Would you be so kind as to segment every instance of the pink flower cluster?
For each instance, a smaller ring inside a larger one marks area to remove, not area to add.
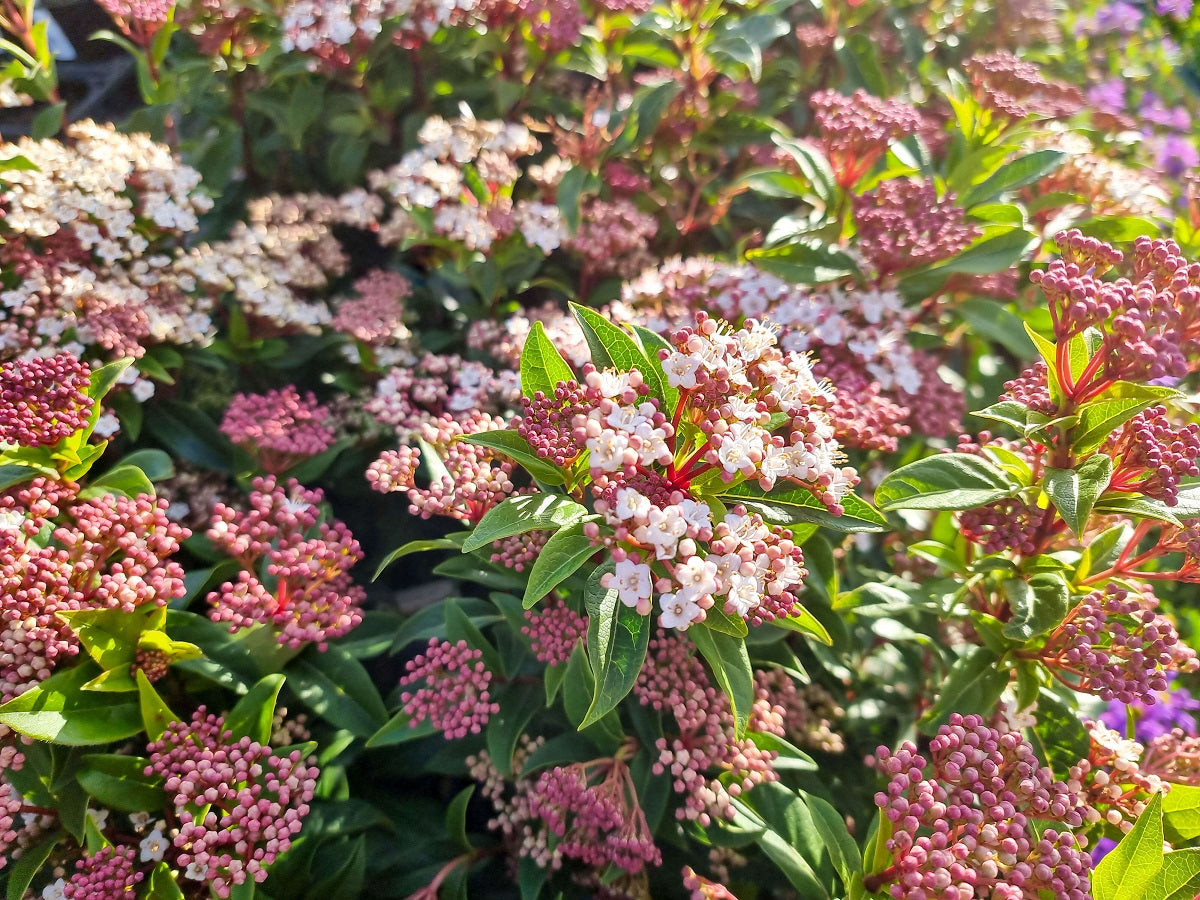
[[[394,367],[376,383],[374,396],[366,402],[365,409],[381,423],[393,427],[402,439],[408,438],[424,424],[446,416],[466,424],[474,422],[480,414],[500,415],[516,405],[520,395],[519,376],[515,370],[495,370],[478,361],[468,361],[456,355],[425,354],[413,364]]]
[[[576,252],[583,258],[585,269],[591,276],[614,275],[627,278],[632,277],[653,262],[648,247],[658,232],[658,225],[654,217],[641,212],[629,199],[610,201],[592,199],[586,203],[581,213],[579,229],[564,245],[566,249]]]
[[[94,853],[86,854],[76,862],[76,871],[64,885],[63,896],[69,900],[122,900],[133,895],[137,885],[144,879],[144,874],[136,869],[137,850],[131,846],[118,847],[108,846]]]
[[[865,175],[883,155],[892,141],[916,133],[922,126],[921,114],[911,105],[898,101],[878,98],[860,89],[849,97],[832,90],[818,91],[810,99],[821,140],[836,175],[836,182],[844,189],[849,189]]]
[[[1072,229],[1055,236],[1063,256],[1029,277],[1041,287],[1048,301],[1058,344],[1057,375],[1064,396],[1078,404],[1098,395],[1116,380],[1147,381],[1165,377],[1181,378],[1189,372],[1189,359],[1200,345],[1200,263],[1187,263],[1174,241],[1140,238],[1134,243],[1130,276],[1105,280],[1100,276],[1123,261],[1123,254],[1106,244]],[[1084,370],[1074,377],[1069,365],[1067,341],[1091,327],[1099,331],[1103,338]]]
[[[330,324],[332,328],[349,336],[375,350],[377,354],[385,348],[391,348],[391,355],[397,354],[396,348],[406,347],[412,336],[404,323],[405,307],[403,301],[412,293],[412,285],[406,278],[398,273],[376,268],[354,282],[355,298],[342,300]],[[378,364],[399,362],[389,356],[389,360],[375,359]]]
[[[1069,685],[1077,690],[1096,694],[1106,701],[1154,703],[1157,694],[1168,689],[1168,672],[1195,672],[1200,666],[1196,653],[1181,641],[1171,621],[1155,611],[1158,601],[1147,589],[1138,594],[1110,582],[1104,589],[1091,592],[1078,603],[1059,627],[1052,632],[1041,651],[1042,661],[1053,671],[1070,676]]]
[[[1129,739],[1099,722],[1090,722],[1086,723],[1089,738],[1088,756],[1071,767],[1067,781],[1068,789],[1079,798],[1085,821],[1089,823],[1105,823],[1120,828],[1122,832],[1129,832],[1153,795],[1169,789],[1160,775],[1142,759],[1144,748],[1140,743]]]
[[[87,395],[90,373],[89,367],[72,355],[64,353],[49,357],[4,363],[0,368],[0,442],[29,447],[50,446],[87,427],[95,402]]]
[[[452,643],[432,637],[425,651],[405,664],[405,674],[399,682],[402,687],[422,686],[401,692],[401,706],[411,718],[410,725],[414,727],[427,720],[449,740],[459,739],[471,734],[479,734],[490,718],[501,710],[499,705],[491,701],[489,690],[493,675],[482,662],[482,652],[469,647],[464,640]]]
[[[735,722],[726,696],[714,687],[688,641],[663,631],[651,639],[647,659],[632,691],[642,705],[673,715],[678,734],[658,739],[656,746],[660,756],[653,766],[656,773],[670,772],[674,790],[684,798],[676,816],[707,826],[714,820],[734,817],[732,799],[757,784],[779,779],[772,765],[778,754],[760,749],[749,739],[737,740]],[[760,683],[750,717],[749,730],[784,737],[784,711],[772,702],[770,692]]]
[[[412,5],[411,0],[352,0],[348,2],[330,2],[326,0],[294,0],[285,6],[281,25],[283,32],[281,48],[286,52],[295,51],[311,56],[330,70],[350,68],[367,53],[375,39],[382,34],[388,22],[408,12]]]
[[[292,478],[284,489],[273,476],[254,478],[248,511],[241,511],[223,503],[217,503],[207,535],[215,545],[237,559],[244,568],[235,581],[227,582],[207,596],[213,621],[228,623],[231,633],[261,623],[278,630],[279,643],[296,648],[313,641],[323,651],[329,640],[346,634],[361,622],[360,605],[365,596],[363,589],[352,583],[349,571],[363,556],[361,548],[346,526],[339,521],[321,521],[322,490],[307,490]]]
[[[895,900],[970,899],[989,896],[1001,900],[1035,900],[1045,894],[1066,900],[1086,900],[1090,895],[1091,858],[1069,830],[1084,823],[1079,801],[1062,782],[1054,782],[1048,768],[1040,766],[1032,746],[1017,732],[1002,732],[985,724],[980,717],[953,714],[930,743],[928,760],[908,741],[895,751],[880,746],[876,764],[890,779],[887,789],[874,799],[892,823],[893,833],[886,843],[894,862],[884,871],[870,874],[865,881],[868,891],[880,891],[885,884]],[[1040,822],[1057,823],[1061,826],[1041,829]]]
[[[490,563],[501,565],[519,573],[524,571],[536,561],[553,532],[542,529],[535,530],[493,541],[493,552],[490,557]]]
[[[220,431],[256,458],[264,471],[277,475],[304,459],[321,454],[334,443],[335,435],[329,425],[330,411],[319,403],[311,392],[301,395],[293,385],[261,394],[235,394],[221,422]]]
[[[1169,506],[1177,506],[1179,485],[1182,478],[1200,476],[1200,425],[1191,422],[1177,427],[1168,417],[1166,407],[1160,405],[1144,411],[1126,423],[1122,429],[1111,437],[1103,451],[1117,462],[1107,490],[1136,492],[1162,501]]]
[[[175,863],[187,869],[187,877],[207,882],[218,897],[229,897],[233,887],[249,880],[261,882],[278,855],[287,851],[308,812],[318,774],[316,767],[306,765],[298,750],[285,757],[245,736],[237,740],[225,727],[223,718],[199,708],[188,723],[172,722],[159,740],[149,743],[149,763],[145,772],[165,778],[164,789],[170,794],[181,826],[172,843],[180,851]]]
[[[175,5],[174,0],[98,0],[99,4],[114,20],[120,29],[138,45],[142,47],[148,47],[156,34],[168,20]]]
[[[660,865],[662,859],[640,806],[628,767],[619,757],[591,763],[577,763],[567,767],[556,767],[542,773],[530,795],[530,813],[544,822],[546,827],[558,840],[558,849],[564,856],[578,860],[600,872],[611,865],[635,874],[650,866]]]
[[[588,623],[587,617],[575,611],[560,601],[543,603],[537,610],[525,610],[524,616],[528,623],[520,629],[530,640],[535,658],[549,666],[561,665],[567,662],[578,643],[586,634]]]
[[[129,498],[105,495],[77,502],[78,484],[55,482],[39,477],[29,484],[0,494],[0,587],[6,600],[0,610],[0,702],[25,692],[50,675],[57,664],[79,652],[77,637],[56,613],[89,609],[134,609],[145,604],[164,605],[186,593],[182,568],[170,559],[190,532],[166,519],[166,502],[148,497]],[[43,546],[32,539],[45,529],[53,539]]]
[[[737,900],[736,896],[731,893],[728,888],[699,875],[689,866],[685,866],[682,871],[682,880],[684,888],[689,891],[690,900]]]
[[[1032,116],[1044,118],[1064,118],[1072,115],[1084,106],[1084,97],[1078,89],[1065,83],[1046,80],[1036,65],[1021,59],[1010,52],[1002,50],[971,58],[963,65],[972,81],[976,97],[984,107],[1003,117],[1019,120]]]
[[[463,436],[505,428],[506,423],[483,413],[475,413],[465,424],[448,416],[420,425],[416,433],[437,455],[446,472],[432,480],[428,488],[417,487],[416,479],[422,453],[419,448],[406,446],[394,451],[386,451],[368,467],[366,476],[373,489],[385,493],[402,490],[407,491],[411,513],[427,520],[435,515],[445,516],[474,525],[494,506],[518,492],[511,479],[514,466],[490,450],[461,440]],[[497,547],[499,553],[505,553],[504,548]]]
[[[963,211],[956,203],[952,193],[940,198],[932,180],[898,179],[885,180],[876,188],[852,199],[859,249],[882,277],[948,259],[966,248],[982,232],[966,222]]]

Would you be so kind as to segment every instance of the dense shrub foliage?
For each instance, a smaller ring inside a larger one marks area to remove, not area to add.
[[[0,0],[6,62],[0,82],[0,881],[9,899],[484,898],[1190,899],[1200,896],[1200,735],[1194,715],[1200,569],[1200,157],[1192,127],[1200,75],[1200,19],[1188,0],[1053,7],[1045,0],[914,3],[723,0],[98,0],[113,28],[94,37],[132,63],[139,103],[117,124],[86,119],[34,0]]]

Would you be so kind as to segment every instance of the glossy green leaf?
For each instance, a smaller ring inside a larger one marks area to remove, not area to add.
[[[1161,794],[1155,794],[1139,816],[1131,831],[1124,835],[1115,848],[1106,855],[1093,871],[1091,882],[1093,900],[1146,900],[1145,888],[1162,870],[1164,855],[1163,844],[1164,836]]]
[[[510,776],[513,757],[522,734],[526,733],[533,717],[544,708],[544,691],[537,684],[518,684],[496,693],[496,701],[500,706],[500,711],[489,718],[486,728],[486,742],[490,758],[502,775]]]
[[[372,577],[373,581],[378,579],[384,570],[397,560],[414,553],[419,553],[437,550],[453,550],[461,552],[462,546],[461,541],[444,538],[422,539],[410,541],[389,553],[380,563]]]
[[[260,680],[243,696],[237,702],[227,715],[225,726],[237,738],[245,736],[262,745],[270,745],[276,702],[286,676],[280,674],[271,674]]]
[[[1170,792],[1164,796],[1162,807],[1165,826],[1180,841],[1191,841],[1200,836],[1200,786],[1178,783],[1172,784]]]
[[[929,728],[936,728],[953,712],[990,714],[1010,678],[1008,670],[1001,666],[998,655],[986,647],[976,645],[957,659],[941,685],[937,700],[924,716],[922,723]]]
[[[142,731],[142,721],[137,700],[128,694],[85,691],[82,686],[100,673],[100,669],[90,661],[57,672],[34,687],[0,706],[0,722],[18,732],[33,738],[71,746],[84,746],[108,743],[134,736]]]
[[[185,896],[176,882],[171,867],[160,861],[151,872],[147,892],[144,900],[184,900]]]
[[[1069,609],[1070,599],[1068,586],[1064,578],[1057,574],[1040,573],[1032,576],[1027,580],[1018,578],[1005,580],[1001,588],[1012,612],[1012,619],[1004,627],[1003,634],[1012,640],[1024,642],[1036,636],[1047,632],[1061,624]]]
[[[623,373],[636,368],[649,388],[652,396],[665,403],[667,383],[665,373],[656,355],[651,359],[636,338],[628,331],[612,322],[596,311],[576,303],[570,303],[570,310],[582,330],[592,356],[592,363],[601,369],[612,368]]]
[[[308,708],[331,724],[364,738],[372,736],[388,719],[387,710],[369,675],[360,662],[335,645],[330,645],[323,654],[311,645],[287,667],[289,690]]]
[[[766,493],[756,483],[746,482],[721,492],[715,496],[729,505],[741,503],[773,524],[790,525],[801,523],[811,523],[842,533],[876,532],[885,530],[888,526],[887,520],[875,509],[852,493],[842,499],[843,513],[840,517],[833,514],[809,491],[802,488],[774,490]]]
[[[651,630],[650,618],[620,602],[616,588],[606,589],[599,584],[603,575],[612,571],[611,564],[596,569],[589,578],[584,597],[588,615],[587,651],[595,681],[592,700],[580,725],[581,730],[595,723],[615,708],[633,687],[645,659]]]
[[[475,785],[470,785],[459,792],[447,806],[445,821],[447,833],[452,842],[466,852],[470,852],[473,848],[467,833],[467,808],[475,790]]]
[[[139,698],[138,707],[143,729],[149,740],[159,740],[169,724],[181,720],[167,705],[150,682],[144,672],[139,669],[135,674]]]
[[[1097,453],[1072,469],[1046,468],[1044,476],[1044,490],[1076,537],[1081,536],[1087,524],[1096,501],[1107,488],[1111,478],[1113,469],[1112,459],[1103,453]]]
[[[488,545],[494,541],[535,530],[556,530],[583,520],[588,514],[587,508],[565,495],[546,493],[534,493],[511,497],[489,510],[463,544],[463,552],[470,552]]]
[[[521,390],[524,395],[532,397],[539,390],[548,396],[552,395],[558,383],[573,380],[574,373],[545,333],[544,327],[540,321],[534,321],[523,348],[520,361]]]
[[[75,775],[83,789],[102,806],[128,813],[145,811],[157,813],[166,807],[170,798],[165,792],[163,778],[158,775],[147,775],[143,773],[149,761],[145,758],[117,754],[90,754],[83,757],[81,766]]]
[[[577,522],[555,532],[547,541],[529,570],[528,581],[522,600],[525,609],[533,607],[562,582],[581,568],[597,551],[596,545],[583,533],[584,523]]]
[[[928,457],[902,467],[888,475],[876,490],[875,501],[882,510],[907,509],[948,510],[966,509],[1014,496],[1021,486],[1006,472],[981,457],[964,453],[946,453]]]
[[[58,834],[25,849],[20,856],[7,867],[6,900],[22,900],[37,874],[45,864],[59,842],[63,841],[63,835]]]
[[[1007,163],[981,183],[970,189],[960,200],[963,207],[968,209],[996,198],[1005,193],[1030,185],[1058,169],[1068,156],[1064,151],[1048,150],[1039,150],[1017,158]]]
[[[1178,392],[1171,388],[1118,381],[1100,396],[1080,407],[1078,411],[1079,421],[1072,432],[1072,450],[1079,455],[1091,452],[1101,445],[1111,433],[1144,410],[1163,400],[1176,396]]]
[[[755,690],[753,673],[744,640],[708,628],[701,624],[690,627],[687,632],[709,665],[716,683],[728,697],[736,725],[735,730],[737,739],[741,739],[746,730]]]
[[[466,442],[494,450],[522,466],[537,480],[548,485],[561,485],[565,480],[563,471],[551,462],[537,455],[525,439],[515,430],[508,429],[479,432],[465,437]]]

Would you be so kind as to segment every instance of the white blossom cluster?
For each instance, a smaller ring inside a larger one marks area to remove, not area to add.
[[[434,116],[425,122],[418,134],[419,147],[404,155],[396,165],[369,173],[368,184],[393,205],[389,216],[378,224],[379,239],[386,244],[402,244],[434,236],[461,243],[467,250],[487,252],[495,242],[517,231],[528,244],[548,253],[559,247],[569,234],[556,206],[538,201],[512,200],[513,190],[522,173],[516,160],[537,152],[540,146],[525,126],[497,121],[479,120],[468,114],[449,120]]]

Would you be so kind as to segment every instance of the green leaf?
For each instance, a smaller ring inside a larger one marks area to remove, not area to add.
[[[59,102],[42,109],[33,118],[30,128],[30,137],[36,141],[46,140],[55,137],[62,130],[66,108],[66,102]]]
[[[271,674],[258,681],[236,704],[226,717],[225,727],[237,738],[245,736],[262,745],[270,745],[276,702],[285,679],[283,674]]]
[[[1093,512],[1099,515],[1116,515],[1165,522],[1183,528],[1182,521],[1173,508],[1158,500],[1140,495],[1120,494],[1103,498],[1093,507]]]
[[[143,671],[139,669],[135,675],[139,697],[138,707],[143,729],[149,740],[159,740],[169,724],[181,719],[166,705]]]
[[[481,660],[488,669],[500,677],[504,677],[505,669],[502,657],[493,644],[484,636],[482,632],[460,606],[457,598],[446,598],[442,606],[444,616],[446,639],[453,643],[463,641],[472,648],[480,651],[482,655]]]
[[[603,576],[613,571],[612,564],[597,568],[589,577],[584,597],[589,619],[586,645],[595,682],[592,700],[580,725],[580,731],[595,723],[616,707],[632,688],[642,667],[646,655],[651,629],[650,619],[622,603],[615,588],[603,588],[600,583]]]
[[[448,805],[445,818],[445,822],[447,833],[450,839],[462,849],[467,852],[473,851],[473,847],[467,833],[466,820],[467,808],[475,790],[475,785],[470,785],[458,793]]]
[[[811,523],[842,533],[876,532],[886,530],[889,526],[887,521],[877,510],[853,494],[849,494],[842,499],[843,515],[837,516],[829,512],[821,501],[805,489],[763,491],[755,482],[746,482],[715,494],[718,500],[729,500],[731,505],[740,503],[772,524],[788,525]]]
[[[120,668],[128,669],[135,660],[141,636],[146,630],[156,630],[162,627],[166,618],[166,609],[147,602],[130,613],[117,609],[90,609],[71,611],[61,611],[57,615],[69,625],[91,657],[105,670]]]
[[[465,438],[466,442],[494,450],[522,466],[538,481],[554,486],[561,485],[565,479],[562,471],[553,463],[537,455],[525,439],[516,431],[510,429],[487,431],[469,435]]]
[[[1075,223],[1071,226],[1077,228],[1084,234],[1111,243],[1127,243],[1145,235],[1159,235],[1161,226],[1148,219],[1139,217],[1110,215],[1108,216],[1097,216]]]
[[[1162,868],[1146,886],[1146,900],[1193,900],[1200,892],[1200,848],[1188,848],[1164,853]]]
[[[843,817],[831,804],[822,798],[805,792],[801,796],[812,814],[813,820],[844,884],[849,885],[854,876],[862,874],[862,865],[858,846],[850,835]]]
[[[665,403],[667,384],[665,373],[656,355],[652,360],[635,338],[627,331],[590,308],[572,302],[569,309],[582,330],[592,356],[592,363],[599,369],[613,368],[622,373],[637,369],[650,389],[652,396]]]
[[[57,844],[63,840],[61,833],[24,850],[19,858],[15,860],[7,870],[6,900],[22,900],[37,874],[49,858]]]
[[[0,491],[16,485],[31,480],[39,474],[39,470],[30,466],[18,464],[2,464],[0,468]]]
[[[582,521],[588,514],[587,508],[565,495],[546,493],[535,493],[511,497],[489,510],[463,544],[463,552],[471,552],[490,544],[494,541],[535,530],[555,530]]]
[[[119,465],[90,482],[89,490],[104,493],[118,493],[130,498],[135,498],[141,495],[154,496],[155,492],[154,485],[141,469],[132,465]]]
[[[146,811],[157,812],[166,808],[169,798],[165,792],[163,778],[157,775],[145,775],[144,771],[149,761],[145,758],[114,754],[89,754],[84,757],[76,776],[83,789],[102,806],[128,813]]]
[[[773,620],[770,624],[787,630],[812,636],[826,645],[832,646],[833,638],[825,627],[807,608],[801,607],[799,614]]]
[[[423,539],[410,541],[389,553],[380,563],[372,577],[372,581],[377,580],[384,570],[397,560],[411,554],[443,549],[461,551],[462,547],[461,541],[445,538]]]
[[[727,613],[722,609],[723,605],[719,600],[714,606],[707,610],[704,622],[705,626],[713,630],[736,637],[745,638],[749,631],[748,627],[744,619],[739,616],[734,616]]]
[[[769,248],[761,248],[747,251],[746,258],[756,266],[789,282],[799,284],[820,284],[860,274],[855,260],[841,249],[809,239],[796,239],[785,244]]]
[[[887,79],[879,58],[879,45],[869,35],[859,31],[848,29],[843,39],[844,43],[837,51],[838,58],[851,82],[866,89],[870,93],[878,97],[887,97],[891,95]]]
[[[1034,347],[1025,330],[1023,320],[1007,306],[992,298],[970,297],[957,304],[956,309],[970,327],[971,332],[998,343],[1021,359],[1030,358],[1034,352]],[[1017,406],[1022,406],[1014,401],[1004,401]]]
[[[989,274],[1008,269],[1022,259],[1030,248],[1038,243],[1038,237],[1023,229],[1014,228],[989,237],[985,236],[945,263],[935,267],[939,273]]]
[[[1001,586],[1012,612],[1012,620],[1005,625],[1002,633],[1010,639],[1023,642],[1057,627],[1066,616],[1069,606],[1069,588],[1064,578],[1059,574],[1039,573],[1027,579],[1007,579]]]
[[[148,448],[129,453],[118,462],[118,466],[132,466],[141,470],[150,481],[157,482],[172,478],[176,473],[174,463],[168,454],[158,449]]]
[[[1002,401],[986,408],[969,414],[973,416],[1001,422],[1010,426],[1019,433],[1023,433],[1027,424],[1028,408],[1022,404],[1015,401]]]
[[[1009,680],[1009,672],[1001,667],[998,655],[985,647],[976,645],[956,660],[942,684],[938,698],[922,719],[922,724],[930,728],[938,727],[952,712],[990,714]]]
[[[585,190],[592,189],[600,183],[598,177],[582,167],[576,166],[565,172],[558,185],[556,196],[557,204],[572,235],[577,232],[580,218],[580,196]]]
[[[551,397],[558,383],[574,380],[574,373],[545,333],[544,327],[540,321],[535,321],[527,337],[521,355],[520,366],[521,389],[524,396],[533,397],[536,392],[540,391]]]
[[[563,581],[572,575],[597,552],[597,546],[583,533],[584,522],[577,522],[559,530],[552,535],[536,558],[529,572],[529,579],[523,597],[523,604],[526,609],[533,607]]]
[[[702,623],[686,630],[701,653],[708,662],[716,683],[728,697],[735,720],[735,736],[740,740],[745,734],[755,693],[753,672],[744,640],[708,628]]]
[[[1144,410],[1161,401],[1178,395],[1174,389],[1150,385],[1142,385],[1126,382],[1117,382],[1097,398],[1085,404],[1078,410],[1079,420],[1073,431],[1071,445],[1074,452],[1081,455],[1091,452],[1102,444],[1111,433]]]
[[[1095,869],[1092,876],[1092,891],[1094,900],[1144,900],[1146,884],[1154,879],[1162,868],[1164,859],[1163,841],[1162,794],[1155,794],[1132,828],[1104,858]]]
[[[367,739],[365,746],[369,749],[405,743],[409,741],[431,736],[438,732],[433,724],[427,720],[416,725],[412,724],[412,718],[408,713],[402,710],[389,719],[380,729]]]
[[[323,654],[312,644],[287,667],[289,689],[308,708],[331,724],[364,738],[372,736],[388,719],[387,710],[369,675],[360,662],[336,645],[330,645]]]
[[[1046,149],[1037,151],[1015,159],[1004,165],[981,183],[970,189],[960,200],[962,206],[968,209],[995,199],[1002,194],[1030,185],[1058,169],[1068,155],[1062,151]]]
[[[522,684],[513,686],[496,696],[496,701],[500,706],[500,711],[489,718],[486,730],[486,740],[488,751],[493,763],[504,777],[510,776],[513,757],[521,735],[528,730],[528,726],[534,715],[544,708],[543,690],[536,685]]]
[[[29,690],[0,706],[0,722],[18,732],[36,739],[71,746],[84,746],[108,743],[134,736],[143,730],[138,703],[125,694],[84,691],[83,685],[99,674],[99,668],[89,661],[58,672]]]
[[[900,468],[886,477],[875,493],[875,502],[882,510],[907,509],[950,510],[966,509],[1015,495],[1021,487],[1007,473],[979,456],[962,453],[946,453],[925,458]]]
[[[1164,796],[1162,807],[1165,826],[1179,841],[1191,841],[1200,836],[1200,786],[1177,783],[1171,785],[1171,791]]]
[[[159,861],[150,875],[149,886],[144,900],[184,900],[184,895],[176,882],[171,868],[165,862]]]
[[[1113,461],[1106,455],[1099,452],[1072,469],[1046,468],[1044,479],[1044,489],[1064,520],[1076,536],[1081,536],[1087,524],[1096,501],[1107,488],[1113,471]]]

